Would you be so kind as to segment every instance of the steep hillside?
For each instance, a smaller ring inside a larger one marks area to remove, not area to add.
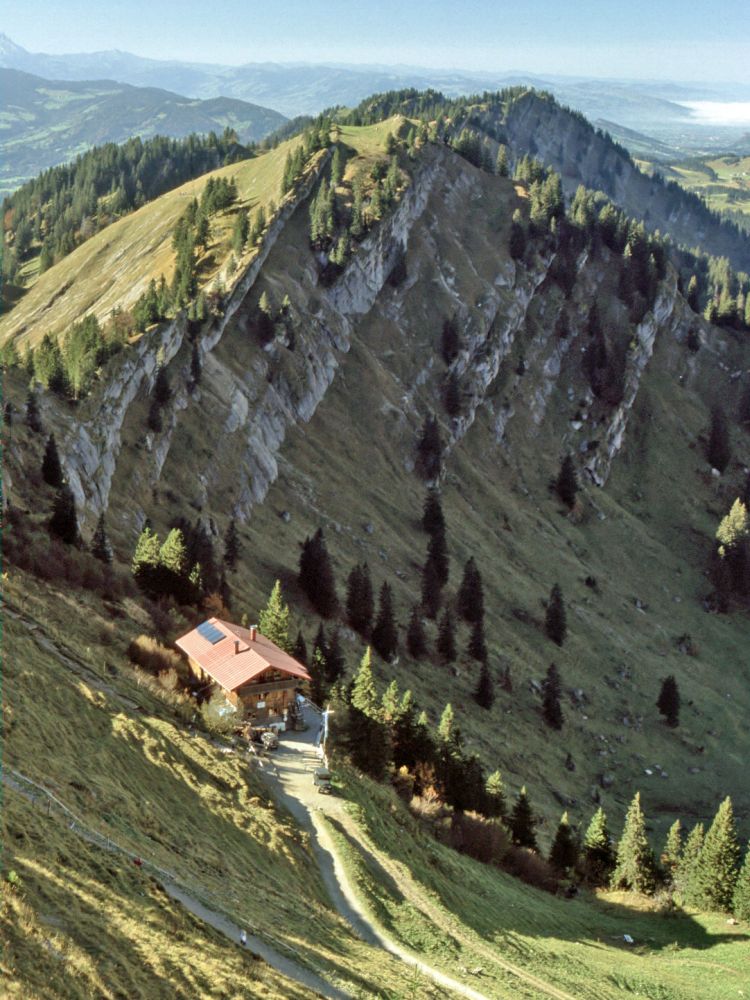
[[[102,79],[74,82],[46,79],[13,69],[1,68],[0,79],[4,100],[2,136],[0,142],[0,196],[12,191],[41,170],[71,160],[93,146],[109,142],[122,142],[135,135],[147,138],[157,134],[179,138],[194,133],[220,132],[227,127],[234,129],[242,142],[259,141],[284,123],[285,117],[274,110],[231,98],[218,97],[207,100],[188,98],[154,87],[137,87]]]
[[[56,795],[96,831],[149,862],[142,896],[129,861],[103,865],[100,853],[82,847],[82,885],[70,884],[72,841],[56,824],[53,844],[40,845],[45,820],[16,787],[7,822],[25,897],[5,886],[14,962],[21,968],[49,937],[88,986],[108,977],[124,987],[146,944],[140,923],[149,921],[158,962],[182,963],[186,991],[222,996],[216,937],[163,897],[156,866],[177,876],[185,890],[349,995],[428,996],[432,986],[407,983],[397,960],[359,939],[333,909],[305,832],[272,802],[260,775],[185,726],[194,704],[135,671],[126,659],[127,643],[141,631],[172,641],[202,610],[146,601],[129,576],[135,543],[146,521],[161,535],[176,521],[201,524],[218,560],[231,518],[237,520],[241,555],[226,579],[233,618],[256,618],[276,578],[310,647],[319,622],[296,580],[301,541],[323,527],[341,597],[350,568],[366,559],[377,587],[386,580],[393,588],[401,649],[393,663],[376,662],[376,681],[411,689],[433,726],[449,701],[465,740],[488,770],[501,769],[510,795],[527,785],[546,851],[563,808],[579,826],[601,802],[617,831],[632,793],[640,789],[655,848],[674,818],[706,821],[726,794],[733,796],[742,838],[750,832],[750,792],[746,782],[748,685],[747,611],[713,614],[707,570],[717,524],[745,485],[750,443],[736,416],[750,366],[747,334],[711,325],[689,307],[671,261],[653,262],[647,298],[631,294],[629,257],[571,219],[532,223],[540,188],[477,168],[443,142],[415,138],[403,118],[335,130],[345,157],[331,215],[348,219],[353,181],[367,177],[368,224],[334,271],[321,239],[310,240],[334,164],[324,151],[279,210],[257,248],[242,258],[223,299],[206,320],[179,315],[151,328],[112,358],[79,401],[39,390],[40,432],[27,425],[28,372],[18,363],[5,372],[4,496],[10,507],[7,537],[10,662],[6,762]],[[375,789],[344,769],[349,822],[328,824],[354,882],[392,935],[486,996],[616,997],[624,992],[687,1000],[694,982],[718,1000],[732,995],[710,972],[716,958],[735,989],[736,955],[746,929],[721,927],[721,917],[643,915],[630,898],[586,898],[567,906],[434,844],[388,789]],[[417,661],[405,653],[404,629],[419,596],[427,538],[420,523],[427,483],[414,465],[421,426],[434,412],[444,444],[440,485],[451,570],[443,603],[452,606],[466,558],[475,557],[484,580],[489,663],[497,697],[490,710],[479,708],[472,695],[480,668],[467,653],[467,625],[458,626],[458,660],[447,667],[435,653],[436,624],[426,621],[430,653]],[[19,307],[48,279],[46,305],[12,332],[34,342],[53,320],[61,330],[76,316],[75,281],[102,316],[149,275],[170,264],[169,229],[181,211],[176,191],[108,228],[44,274]],[[61,543],[50,550],[45,529],[55,492],[40,476],[48,433],[53,431],[86,545],[103,514],[115,553],[115,579]],[[243,205],[276,192],[287,150],[233,166]],[[732,458],[722,475],[713,474],[704,452],[711,408],[720,401],[730,418]],[[562,675],[564,729],[551,731],[540,718],[540,681],[553,659]],[[544,634],[545,605],[553,583],[560,583],[568,611],[568,638],[560,648]],[[574,511],[564,509],[550,487],[565,452],[572,454],[581,487]],[[664,726],[655,705],[662,677],[675,675],[684,699],[679,728]],[[377,218],[372,180],[386,169],[386,149],[395,157],[399,192]],[[526,151],[529,101],[506,125],[514,157]],[[106,908],[114,966],[101,957],[104,939],[88,921],[98,898]],[[153,247],[131,256],[122,233],[139,219]],[[340,621],[349,678],[365,644]],[[440,332],[451,318],[459,335],[458,351],[445,362]],[[115,233],[114,256],[82,258],[82,250]],[[527,988],[507,976],[509,961],[546,981]],[[149,418],[159,371],[168,382],[156,427]],[[54,278],[74,258],[73,285],[54,298]],[[193,932],[206,959],[169,950]],[[144,996],[163,971],[156,963],[138,973]],[[262,968],[244,995],[263,996],[268,972]],[[637,947],[621,962],[621,940],[636,927]],[[566,124],[559,142],[572,153],[578,126]],[[274,318],[269,333],[258,326],[261,299]],[[445,409],[448,383],[459,389],[452,416]],[[600,336],[608,363],[589,361]],[[395,877],[407,858],[413,874],[402,885]],[[38,979],[27,978],[25,996],[43,991]],[[623,201],[636,197],[623,180]]]

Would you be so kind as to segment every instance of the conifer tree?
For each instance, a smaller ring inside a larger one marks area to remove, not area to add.
[[[705,838],[704,827],[702,823],[696,823],[688,835],[680,857],[673,874],[673,881],[675,889],[686,904],[696,905],[700,895],[697,884],[700,859]]]
[[[328,690],[325,678],[325,662],[322,650],[317,645],[314,649],[308,670],[311,678],[310,689],[310,698],[314,705],[322,706],[327,696]]]
[[[445,521],[441,505],[440,492],[433,488],[428,490],[424,500],[422,522],[422,527],[428,534],[441,533],[445,536]]]
[[[49,533],[69,545],[76,545],[79,540],[79,535],[75,503],[73,495],[67,483],[63,482],[59,487],[53,500],[52,513],[48,525]]]
[[[438,633],[436,644],[436,649],[441,658],[442,662],[447,665],[455,661],[457,654],[455,638],[455,631],[452,614],[449,608],[446,608],[439,624]]]
[[[424,566],[422,573],[421,603],[427,617],[434,620],[437,616],[438,611],[441,603],[441,594],[442,586],[439,578],[437,569],[433,561],[428,559]]]
[[[734,893],[733,902],[733,913],[736,919],[746,922],[750,922],[750,842],[746,851],[744,863],[739,873]]]
[[[505,818],[507,811],[507,807],[502,776],[500,770],[496,770],[487,777],[485,788],[486,794],[485,815],[489,818]]]
[[[235,519],[231,518],[227,528],[224,540],[224,563],[230,569],[235,569],[240,552],[240,543]]]
[[[444,321],[441,333],[440,349],[441,357],[446,365],[450,365],[456,358],[461,348],[461,342],[454,318],[449,318]]]
[[[367,647],[353,680],[350,699],[351,705],[366,715],[372,718],[378,718],[380,713],[380,700],[378,696],[372,671],[371,648]]]
[[[325,656],[326,678],[329,684],[334,684],[343,676],[345,669],[345,661],[341,646],[340,634],[338,626],[333,629],[328,641]]]
[[[415,659],[420,659],[426,655],[427,649],[427,640],[424,626],[422,618],[422,613],[419,605],[415,605],[412,610],[406,634],[406,644],[409,655]]]
[[[399,706],[398,685],[394,678],[389,684],[383,694],[381,704],[381,716],[387,724],[392,724],[395,720],[399,711]]]
[[[447,584],[449,577],[449,560],[445,532],[437,528],[431,535],[427,547],[427,564],[430,564],[441,587]]]
[[[624,829],[618,846],[615,867],[610,884],[613,889],[625,889],[648,894],[654,891],[656,884],[656,873],[653,855],[646,836],[645,820],[640,801],[640,793],[635,794],[626,816]]]
[[[388,583],[384,582],[380,590],[378,615],[372,633],[372,645],[378,654],[387,661],[391,661],[398,651],[398,639],[394,617],[392,590]]]
[[[347,582],[346,613],[349,625],[357,632],[365,638],[369,636],[374,612],[372,583],[368,563],[357,565],[352,569]]]
[[[417,447],[417,470],[422,477],[428,481],[436,480],[440,474],[442,459],[442,442],[438,424],[434,415],[428,415],[423,423]]]
[[[723,408],[717,404],[711,410],[711,421],[707,451],[707,458],[711,466],[721,472],[725,471],[731,459],[731,449],[728,424]]]
[[[606,815],[600,806],[593,815],[585,834],[581,858],[581,865],[584,876],[589,883],[596,886],[600,886],[608,883],[614,864],[614,853],[608,828]]]
[[[660,712],[665,718],[666,723],[671,727],[677,727],[679,723],[680,697],[677,683],[673,675],[668,675],[662,682],[660,692],[656,704]]]
[[[453,743],[455,739],[455,716],[451,703],[447,703],[445,706],[438,724],[438,738],[440,742],[447,745]]]
[[[495,168],[496,174],[501,177],[509,177],[509,170],[507,154],[507,147],[503,144],[499,144],[498,151]]]
[[[290,653],[292,649],[289,636],[289,620],[290,614],[288,605],[283,601],[280,580],[276,580],[265,608],[259,613],[258,624],[260,633],[284,651]]]
[[[334,617],[338,609],[338,600],[336,594],[333,572],[322,529],[318,528],[314,535],[306,539],[302,546],[299,565],[299,584],[317,612],[324,618]]]
[[[484,599],[482,578],[472,555],[465,564],[462,580],[457,595],[457,606],[459,615],[467,622],[474,624],[482,621],[484,614]]]
[[[563,645],[567,632],[565,609],[560,585],[556,583],[552,588],[546,611],[545,630],[548,637],[559,646]]]
[[[42,432],[42,424],[38,406],[37,395],[33,389],[29,389],[26,399],[26,414],[25,419],[27,425],[32,432],[37,433]]]
[[[297,635],[292,651],[292,655],[295,660],[304,666],[308,666],[308,658],[307,645],[303,633],[299,629]]]
[[[663,852],[660,859],[666,875],[670,884],[674,883],[675,874],[678,869],[680,863],[682,850],[682,832],[681,823],[678,818],[671,826],[668,832]]]
[[[63,475],[55,440],[54,434],[50,434],[46,444],[41,468],[43,481],[49,485],[57,488],[61,486],[63,481]]]
[[[731,910],[735,887],[737,882],[740,850],[735,823],[731,798],[727,797],[721,804],[706,835],[698,863],[695,882],[695,892],[700,905],[705,909],[725,911]]]
[[[535,832],[536,822],[525,786],[523,786],[518,794],[509,818],[508,823],[512,841],[515,845],[529,848],[535,851],[538,849]]]
[[[104,513],[101,513],[98,519],[95,531],[92,538],[91,547],[92,555],[100,561],[110,566],[113,559],[113,551],[106,532],[105,517]]]
[[[328,643],[323,622],[321,621],[313,642],[313,652],[318,649],[321,653],[324,661],[326,660],[328,653]]]
[[[562,729],[563,715],[560,702],[561,690],[560,676],[556,666],[553,662],[549,667],[542,685],[542,712],[544,720],[549,727],[558,730]]]
[[[472,630],[468,647],[468,651],[471,657],[483,664],[486,664],[488,655],[484,633],[484,627],[483,620],[480,619],[473,624]]]
[[[574,464],[572,458],[568,452],[563,458],[558,476],[555,485],[556,491],[560,499],[569,509],[573,509],[575,505],[578,488],[577,478]]]
[[[188,560],[187,549],[183,533],[180,528],[172,528],[168,533],[159,551],[159,563],[163,568],[179,577],[188,572]]]
[[[486,660],[483,660],[481,666],[478,681],[474,693],[474,698],[478,705],[487,710],[491,709],[494,702],[494,685],[492,679]]]
[[[574,834],[570,827],[568,813],[564,811],[559,824],[549,853],[549,862],[553,869],[562,876],[567,875],[576,865],[578,857],[578,845]]]
[[[160,542],[157,534],[155,534],[147,523],[141,532],[137,541],[131,565],[131,570],[137,582],[143,586],[150,586],[160,561]]]

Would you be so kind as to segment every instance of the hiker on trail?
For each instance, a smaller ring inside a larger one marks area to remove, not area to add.
[[[244,928],[241,932],[240,937],[240,942],[242,946],[242,947],[246,947],[247,943],[247,934]]]
[[[141,867],[143,863],[141,858],[136,856],[133,860],[133,864],[137,867]]]

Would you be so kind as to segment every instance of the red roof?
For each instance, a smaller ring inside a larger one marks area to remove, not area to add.
[[[256,630],[254,639],[250,630],[212,617],[200,627],[210,625],[223,634],[223,638],[213,643],[194,629],[176,640],[176,645],[225,690],[232,691],[252,681],[265,670],[272,669],[278,670],[302,681],[311,679],[306,669],[292,657]]]

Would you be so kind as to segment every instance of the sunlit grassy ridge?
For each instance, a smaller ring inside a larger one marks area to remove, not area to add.
[[[656,169],[669,179],[673,179],[686,189],[703,197],[710,208],[720,212],[724,211],[739,212],[745,215],[750,215],[750,157],[722,156],[721,157],[686,160],[684,163],[654,164],[647,161],[637,161],[640,167],[650,173]]]

